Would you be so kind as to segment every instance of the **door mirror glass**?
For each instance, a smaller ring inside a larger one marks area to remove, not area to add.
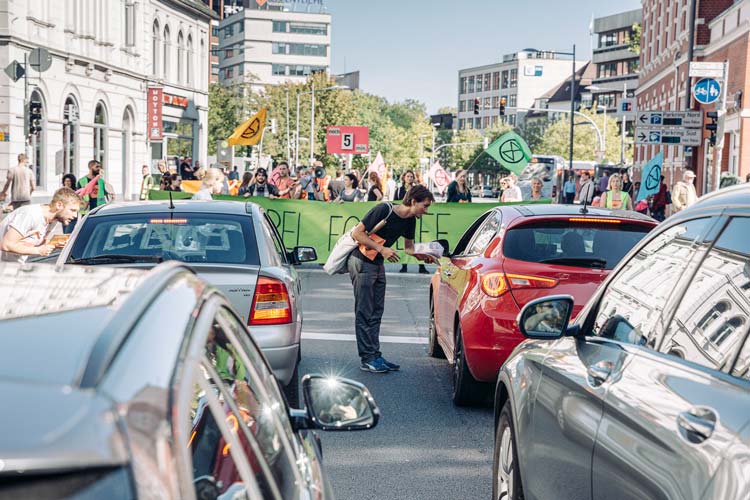
[[[317,260],[317,253],[315,249],[316,248],[303,246],[299,246],[294,248],[295,263],[313,262]]]
[[[379,420],[379,410],[374,400],[365,386],[351,380],[317,375],[306,375],[302,381],[303,394],[307,409],[308,416],[314,427],[324,430],[364,430],[373,428]]]
[[[572,296],[551,296],[529,302],[522,310],[518,318],[519,328],[525,337],[535,339],[553,339],[562,337],[567,329],[574,302]]]

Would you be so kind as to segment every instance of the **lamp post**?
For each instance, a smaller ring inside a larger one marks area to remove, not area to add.
[[[597,105],[597,112],[600,108],[604,110],[603,111],[604,122],[603,131],[603,149],[601,153],[602,161],[604,160],[606,153],[606,144],[607,122],[607,106],[601,105]]]
[[[297,95],[297,108],[296,131],[295,164],[295,168],[299,162],[299,126],[300,104],[300,96],[308,94],[311,94],[311,118],[310,143],[310,164],[312,164],[314,160],[314,138],[315,102],[315,94],[316,90],[313,81],[311,91],[299,92]],[[349,87],[337,85],[317,90],[319,92],[334,90],[340,90],[349,89]]]

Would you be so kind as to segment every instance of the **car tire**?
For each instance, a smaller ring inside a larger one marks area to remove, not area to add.
[[[435,318],[434,301],[432,297],[430,299],[430,309],[429,332],[427,352],[428,355],[434,358],[444,359],[446,357],[444,352],[438,341]]]
[[[493,455],[493,472],[492,483],[493,487],[492,500],[523,500],[523,491],[521,483],[516,441],[510,400],[507,400],[501,411],[496,431]]]
[[[488,394],[488,384],[484,384],[477,381],[470,373],[465,355],[464,345],[460,323],[457,327],[456,343],[454,348],[453,377],[453,387],[452,398],[455,405],[460,406],[473,406],[482,403],[486,398]]]
[[[288,385],[284,386],[283,391],[285,396],[287,400],[288,405],[292,408],[299,409],[300,398],[299,397],[299,362],[297,362],[291,379]]]

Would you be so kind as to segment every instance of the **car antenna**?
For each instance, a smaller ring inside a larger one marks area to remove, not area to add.
[[[587,209],[587,200],[588,199],[584,198],[583,203],[583,205],[580,211],[581,214],[585,215],[589,213]]]
[[[168,191],[169,195],[169,199],[170,203],[169,208],[170,209],[172,210],[176,208],[173,202],[172,193],[172,191]]]

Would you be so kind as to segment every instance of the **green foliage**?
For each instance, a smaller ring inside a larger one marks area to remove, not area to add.
[[[630,51],[640,56],[641,50],[642,26],[640,23],[634,23],[631,29],[631,34],[628,42]]]

